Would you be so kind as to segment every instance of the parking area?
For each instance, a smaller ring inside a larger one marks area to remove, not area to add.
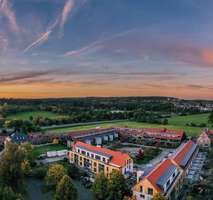
[[[189,169],[188,175],[187,175],[186,179],[191,183],[198,181],[202,170],[202,168],[206,159],[207,153],[205,152],[199,152],[195,158],[192,162],[192,164],[190,168]]]

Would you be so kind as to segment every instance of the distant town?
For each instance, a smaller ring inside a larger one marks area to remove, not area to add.
[[[159,200],[163,199],[174,200],[192,200],[200,199],[204,196],[210,200],[212,196],[212,169],[213,153],[211,148],[213,140],[213,102],[201,100],[187,100],[164,97],[131,97],[117,98],[108,98],[40,99],[31,100],[23,99],[0,99],[1,126],[0,141],[0,172],[1,182],[0,199],[4,199],[4,195],[9,196],[13,199],[63,199],[63,195],[68,195],[67,199],[91,200],[95,199],[100,200],[110,199],[115,200]]]

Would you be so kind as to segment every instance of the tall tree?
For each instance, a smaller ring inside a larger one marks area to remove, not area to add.
[[[78,195],[77,192],[77,191],[72,182],[71,178],[67,175],[66,175],[64,176],[63,176],[58,184],[57,184],[55,196],[55,200],[76,200]]]
[[[50,166],[47,173],[46,178],[47,184],[52,186],[55,187],[56,187],[57,184],[61,179],[65,174],[66,176],[66,171],[64,167],[63,166],[63,165],[58,164],[54,164]]]
[[[22,162],[26,159],[26,155],[22,148],[19,147],[19,145],[10,143],[9,142],[6,146],[4,151],[0,159],[0,177],[1,177],[0,181],[2,185],[6,186],[10,186],[15,190],[21,189],[21,187],[23,184],[24,172],[22,168]]]
[[[166,198],[159,193],[158,193],[153,196],[153,200],[166,200]]]
[[[21,195],[16,193],[9,187],[5,187],[3,188],[4,187],[0,188],[0,199],[3,200],[23,200],[22,196]]]
[[[101,172],[101,173],[97,175],[94,183],[92,187],[92,190],[96,198],[96,199],[100,200],[104,200],[107,199],[108,195],[108,180],[106,176],[105,176],[103,172]]]
[[[120,171],[114,170],[110,175],[108,187],[109,189],[109,199],[112,200],[122,200],[126,194],[127,195],[129,192],[129,190],[127,186],[126,181],[124,177]]]

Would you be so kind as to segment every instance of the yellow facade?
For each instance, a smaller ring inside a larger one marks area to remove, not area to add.
[[[81,154],[80,153],[71,151],[69,154],[69,158],[70,162],[77,164],[80,167],[84,167],[87,161],[87,164],[89,161],[90,165],[90,171],[96,174],[101,173],[99,172],[104,172],[104,173],[107,177],[113,170],[117,170],[121,172],[122,174],[122,167],[118,166],[113,166],[109,164],[105,163],[102,162],[96,159],[91,158]],[[129,162],[133,162],[131,158]]]

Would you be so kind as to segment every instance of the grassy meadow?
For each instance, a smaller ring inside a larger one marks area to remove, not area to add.
[[[31,116],[34,118],[40,117],[44,118],[57,119],[55,118],[65,117],[65,116],[57,114],[52,112],[42,111],[33,111],[31,112],[19,112],[19,113],[7,116],[7,120],[15,119],[18,120],[29,120]]]
[[[209,114],[194,114],[196,115],[180,116],[175,116],[168,119],[168,125],[163,125],[146,123],[129,121],[128,120],[112,122],[107,122],[94,124],[94,123],[90,125],[83,125],[71,127],[53,129],[46,132],[62,133],[74,131],[79,131],[83,130],[92,129],[99,127],[102,128],[119,127],[140,128],[154,128],[152,127],[159,128],[165,128],[177,130],[185,130],[186,134],[189,136],[195,136],[199,135],[203,128],[190,126],[186,125],[187,124],[193,123],[198,124],[205,123],[211,129],[212,125],[208,123],[208,118]]]

